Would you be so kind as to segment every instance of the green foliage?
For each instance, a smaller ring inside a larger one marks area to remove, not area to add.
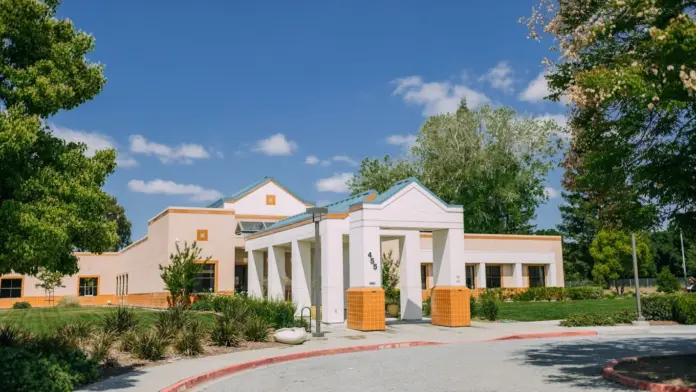
[[[81,307],[81,305],[78,298],[74,296],[63,296],[59,301],[57,305],[58,307],[63,308],[74,308]]]
[[[186,328],[192,321],[193,314],[181,304],[169,308],[165,311],[159,312],[155,323],[155,328],[162,338],[171,340],[178,334]]]
[[[571,315],[566,319],[561,321],[560,326],[571,327],[599,326],[610,326],[615,325],[613,318],[609,315],[590,313],[580,313]]]
[[[499,306],[498,302],[493,295],[487,294],[481,295],[480,301],[481,303],[479,312],[486,320],[493,321],[497,320],[499,311]]]
[[[684,294],[676,297],[674,304],[674,311],[675,321],[681,324],[686,324],[691,325],[696,324],[696,294]]]
[[[274,329],[287,328],[294,326],[295,320],[296,306],[293,302],[276,299],[263,298],[239,295],[235,296],[213,294],[202,296],[197,303],[202,302],[198,308],[206,308],[216,312],[220,312],[224,313],[231,319],[240,322],[249,317],[254,316],[258,316],[265,320],[268,325]]]
[[[199,262],[202,251],[198,246],[196,240],[190,245],[185,242],[182,250],[177,241],[176,245],[176,252],[170,255],[170,263],[167,265],[160,265],[161,277],[165,284],[165,289],[170,292],[170,296],[174,305],[189,305],[189,299],[196,287],[196,279],[203,270],[203,264]],[[208,262],[211,257],[204,258],[204,263]]]
[[[642,312],[646,320],[669,321],[674,321],[674,307],[676,296],[674,295],[649,295],[647,296],[642,296],[641,299]]]
[[[306,330],[308,330],[310,329],[310,325],[309,320],[305,318],[297,317],[295,320],[293,327],[302,328]]]
[[[657,275],[657,291],[667,293],[674,293],[679,291],[683,288],[680,283],[675,276],[671,273],[669,269],[663,268],[661,272]]]
[[[190,322],[189,322],[177,337],[174,346],[177,352],[183,355],[190,356],[200,355],[204,351],[203,346],[204,339],[206,332],[204,325],[199,321],[195,320]]]
[[[244,338],[244,332],[240,323],[236,322],[225,316],[217,316],[212,330],[210,334],[211,341],[217,346],[232,347],[237,347]]]
[[[116,334],[111,331],[101,331],[92,335],[89,341],[89,352],[90,358],[99,363],[103,362],[110,358],[110,351],[116,339]]]
[[[89,358],[79,349],[56,338],[52,338],[33,336],[20,331],[2,328],[0,334],[0,390],[5,391],[31,392],[35,391],[66,392],[72,391],[85,384],[96,381],[98,374],[98,363],[94,360]]]
[[[245,336],[248,341],[258,342],[262,342],[267,341],[269,332],[270,325],[268,323],[264,318],[257,315],[251,315],[244,320],[242,326]]]
[[[31,308],[31,304],[29,302],[23,301],[18,301],[20,302],[16,302],[12,305],[12,309],[27,309]]]
[[[480,305],[477,301],[475,297],[472,295],[470,297],[470,314],[472,318],[474,317],[478,317],[480,314]]]
[[[118,251],[126,247],[131,244],[131,223],[126,214],[123,206],[119,205],[116,198],[112,196],[107,205],[106,216],[109,221],[116,222],[117,227],[118,243],[111,247],[108,251]]]
[[[46,291],[51,293],[57,288],[61,287],[65,287],[62,282],[64,275],[59,272],[49,270],[41,266],[38,271],[39,271],[36,277],[40,282],[35,285],[35,287],[44,289]]]
[[[624,287],[619,285],[617,280],[633,277],[632,244],[631,235],[625,232],[617,231],[601,230],[593,241],[590,247],[590,252],[595,262],[592,272],[595,280],[603,284],[613,284],[616,288],[618,294],[623,294]],[[635,237],[637,258],[638,262],[639,272],[642,276],[650,276],[650,271],[654,268],[651,257],[648,238],[644,233],[638,233]]]
[[[372,189],[381,193],[398,180],[415,177],[447,203],[461,204],[468,213],[464,215],[464,225],[470,233],[530,233],[533,228],[532,222],[537,206],[547,198],[544,189],[546,173],[554,166],[552,159],[559,147],[551,135],[559,129],[553,121],[538,121],[520,116],[510,108],[491,109],[488,105],[471,111],[463,101],[456,113],[443,114],[430,117],[420,129],[417,141],[406,159],[396,160],[388,158],[363,160],[359,172],[347,183],[353,195]]]
[[[563,300],[567,299],[567,293],[563,287],[531,287],[526,290],[517,293],[513,295],[513,301],[540,301]]]
[[[632,310],[623,310],[615,313],[611,316],[616,324],[629,324],[633,322],[636,318],[637,316],[636,311]]]
[[[105,332],[121,334],[127,331],[136,329],[139,324],[139,319],[133,310],[127,307],[119,306],[102,317],[102,327]]]
[[[422,316],[425,317],[430,317],[431,315],[431,297],[429,296],[422,304]],[[470,297],[473,298],[473,297],[474,296]]]
[[[94,329],[91,323],[84,321],[71,321],[59,327],[56,332],[56,336],[75,346],[77,346],[87,341],[93,333]]]
[[[120,335],[120,343],[119,347],[121,351],[129,353],[133,351],[134,348],[137,343],[139,334],[142,333],[137,329],[132,329],[134,330],[129,330]]]
[[[139,331],[136,335],[132,349],[133,354],[138,358],[152,361],[156,361],[162,359],[169,345],[171,337],[162,335],[158,330],[153,329]]]
[[[386,304],[396,304],[399,300],[398,294],[399,272],[400,260],[395,259],[393,256],[392,251],[382,254],[381,259],[381,268],[382,286],[385,292],[385,300]]]
[[[578,300],[597,299],[602,298],[603,294],[603,290],[601,287],[589,286],[582,287],[569,287],[564,290],[568,299],[574,300]]]

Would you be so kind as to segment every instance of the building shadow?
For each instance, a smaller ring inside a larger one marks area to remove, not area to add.
[[[614,387],[618,390],[628,389],[603,379],[601,375],[605,364],[614,359],[634,356],[661,355],[683,353],[696,353],[696,340],[683,337],[648,337],[638,338],[590,340],[586,339],[569,341],[553,341],[540,346],[536,346],[517,351],[511,360],[529,366],[545,367],[554,368],[555,374],[547,376],[545,381],[550,384],[558,384],[559,390],[563,390],[563,386],[587,389]]]

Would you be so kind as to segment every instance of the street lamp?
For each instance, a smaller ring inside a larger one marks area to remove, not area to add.
[[[322,217],[328,213],[328,209],[324,207],[311,207],[306,209],[307,213],[312,215],[312,220],[314,223],[315,229],[314,256],[314,292],[315,296],[314,300],[316,312],[316,322],[315,331],[313,334],[314,337],[323,337],[324,335],[321,331],[320,319],[321,311],[321,252],[319,228]]]
[[[635,234],[633,233],[631,234],[632,246],[632,253],[634,273],[636,294],[637,310],[638,315],[637,320],[637,324],[646,323],[646,321],[642,314],[641,299],[640,293],[639,276],[637,259],[636,252]]]

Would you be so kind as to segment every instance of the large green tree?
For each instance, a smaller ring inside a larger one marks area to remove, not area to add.
[[[127,217],[123,206],[119,205],[115,197],[111,197],[107,206],[107,220],[116,222],[117,225],[118,243],[113,246],[108,250],[113,251],[118,251],[126,247],[132,243],[131,238],[131,228],[132,226],[130,221]]]
[[[471,111],[463,101],[456,113],[442,114],[430,117],[420,129],[416,144],[411,148],[407,157],[399,159],[365,159],[359,171],[348,184],[353,194],[372,189],[382,192],[395,182],[410,176],[415,176],[426,186],[448,203],[464,205],[464,222],[466,231],[474,233],[531,233],[534,227],[532,223],[537,206],[546,199],[544,183],[546,175],[553,166],[552,158],[558,149],[558,140],[554,135],[559,127],[553,122],[520,117],[513,109],[503,107],[494,109],[486,106]]]
[[[77,248],[101,253],[118,243],[117,222],[107,218],[111,197],[101,189],[107,177],[115,168],[115,150],[98,151],[93,157],[85,157],[85,144],[68,143],[53,136],[45,124],[45,119],[61,110],[71,109],[94,97],[104,86],[103,66],[90,62],[85,56],[94,49],[94,37],[76,29],[69,20],[55,18],[58,1],[18,0],[0,0],[0,274],[12,271],[36,275],[40,267],[65,274],[77,273],[77,258],[71,253]]]
[[[573,159],[566,162],[567,169],[578,171],[575,180],[582,191],[593,193],[602,214],[614,225],[622,229],[635,228],[642,223],[634,217],[645,218],[650,214],[650,204],[659,207],[659,218],[675,222],[685,230],[696,233],[696,98],[696,26],[693,15],[694,2],[679,0],[609,0],[605,1],[567,0],[560,1],[544,0],[526,21],[534,38],[542,37],[539,27],[555,37],[554,52],[558,54],[556,59],[548,60],[548,79],[552,100],[567,99],[573,109],[569,123],[573,141],[570,152]],[[655,218],[642,221],[644,230],[655,224]]]
[[[634,278],[634,272],[632,254],[632,244],[631,235],[622,231],[603,230],[597,234],[590,247],[590,252],[595,261],[592,272],[594,279],[601,283],[614,285],[618,294],[623,295],[625,284],[625,279]],[[651,256],[648,236],[644,233],[638,233],[635,237],[637,259],[640,277],[655,276],[654,266]]]

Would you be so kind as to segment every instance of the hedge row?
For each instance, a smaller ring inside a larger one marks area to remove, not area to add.
[[[696,295],[692,294],[671,294],[667,295],[653,295],[641,297],[642,310],[644,317],[648,320],[671,321],[675,321],[682,324],[687,324],[691,325],[696,324]]]
[[[503,288],[487,289],[485,293],[500,301],[549,301],[554,300],[558,301],[569,300],[576,300],[599,299],[603,297],[603,288],[589,286],[587,287],[534,287],[521,291],[515,288]]]

